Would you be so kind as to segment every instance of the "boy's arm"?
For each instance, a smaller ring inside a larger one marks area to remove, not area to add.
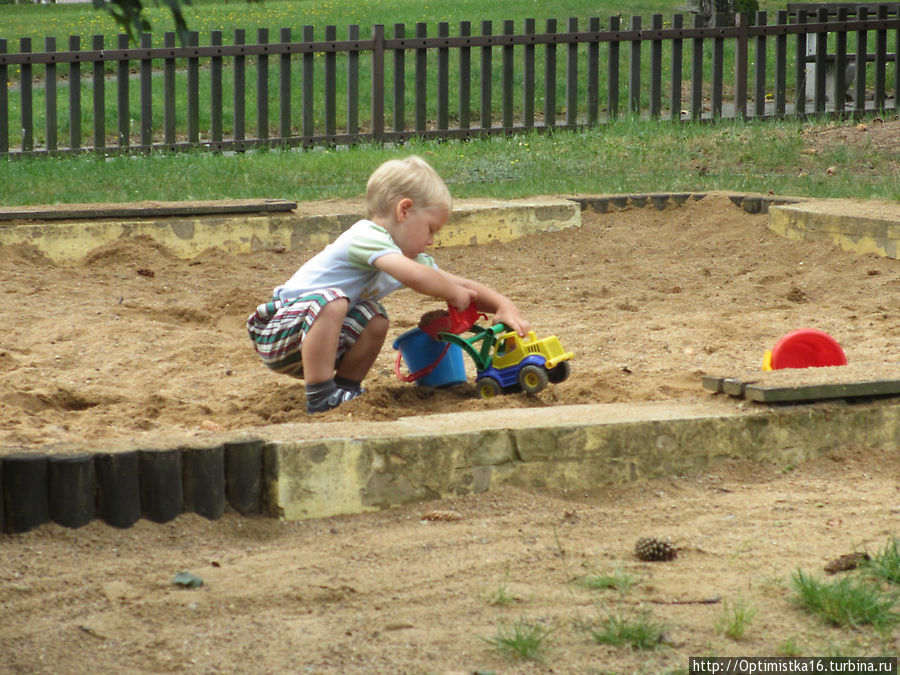
[[[399,253],[388,253],[380,256],[373,262],[374,266],[390,275],[395,279],[416,292],[429,296],[443,299],[457,309],[461,311],[468,307],[476,298],[477,291],[469,286],[437,269],[412,260]]]
[[[474,301],[478,310],[483,312],[492,314],[495,322],[505,324],[520,335],[524,337],[531,328],[530,324],[522,315],[512,300],[495,290],[481,283],[449,273],[443,270],[437,270],[451,281],[475,292]]]

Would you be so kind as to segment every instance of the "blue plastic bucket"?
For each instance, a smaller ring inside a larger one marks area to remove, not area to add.
[[[399,336],[393,344],[393,348],[399,351],[396,371],[398,376],[405,381],[415,381],[419,386],[439,387],[465,383],[467,380],[462,349],[457,345],[435,340],[419,328],[414,328]],[[412,374],[405,376],[400,373],[401,356]]]

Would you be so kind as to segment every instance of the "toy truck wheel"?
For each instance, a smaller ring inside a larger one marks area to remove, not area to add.
[[[549,381],[548,373],[544,368],[533,365],[526,365],[521,368],[518,377],[519,384],[526,393],[531,394],[535,394],[543,390],[547,385]]]
[[[548,371],[548,377],[550,382],[555,384],[566,380],[570,374],[570,365],[569,361],[564,361]]]
[[[477,381],[476,388],[479,397],[483,399],[489,399],[499,395],[502,393],[502,388],[498,381],[491,377],[486,377]]]

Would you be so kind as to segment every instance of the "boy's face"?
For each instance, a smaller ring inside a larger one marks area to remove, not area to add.
[[[403,200],[398,204],[397,215],[398,226],[392,234],[392,238],[399,247],[404,256],[413,259],[434,243],[434,235],[442,228],[449,218],[449,210],[443,207],[415,208],[409,200]],[[409,202],[408,206],[403,202]]]

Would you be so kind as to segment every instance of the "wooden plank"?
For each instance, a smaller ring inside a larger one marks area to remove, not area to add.
[[[0,221],[25,220],[52,220],[89,218],[150,217],[189,215],[207,215],[264,212],[285,212],[294,210],[298,204],[294,201],[275,199],[266,199],[262,200],[249,199],[245,200],[184,202],[138,202],[131,204],[70,204],[51,207],[41,206],[0,207]]]
[[[725,378],[717,376],[707,375],[702,375],[702,387],[715,393],[722,393],[723,391],[722,385]]]
[[[745,388],[745,396],[748,400],[769,403],[812,401],[840,398],[871,397],[875,396],[896,395],[900,394],[900,380],[872,380],[862,382],[826,384],[792,387],[770,387],[759,384],[747,384]]]
[[[746,384],[740,380],[735,378],[724,378],[722,382],[722,392],[732,397],[743,398],[745,393]]]

